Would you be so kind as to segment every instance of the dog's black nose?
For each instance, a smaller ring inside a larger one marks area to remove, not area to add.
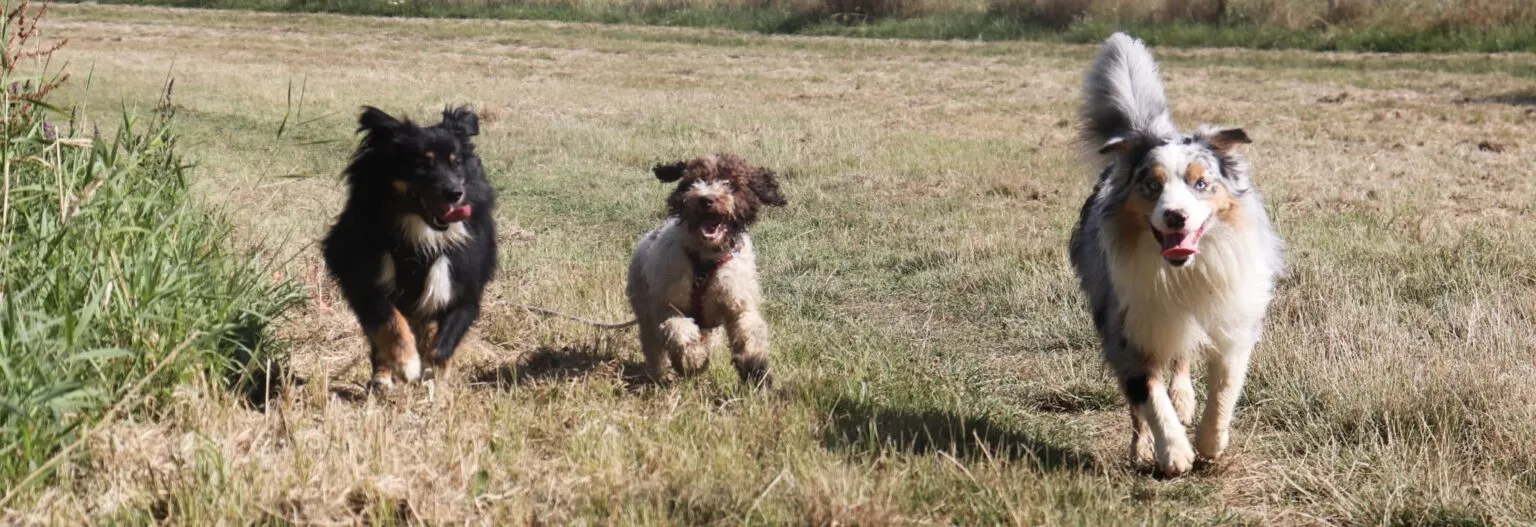
[[[712,206],[714,201],[712,197],[703,196],[698,198],[697,202],[700,207],[707,208]]]
[[[465,193],[462,189],[447,189],[443,191],[443,198],[450,203],[458,203]]]
[[[1187,218],[1186,214],[1180,210],[1169,210],[1164,212],[1164,221],[1165,225],[1168,229],[1175,230],[1182,229],[1185,225]]]

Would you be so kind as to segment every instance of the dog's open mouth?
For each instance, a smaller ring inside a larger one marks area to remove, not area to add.
[[[707,219],[700,222],[698,226],[699,234],[710,243],[718,245],[725,240],[728,230],[727,223],[719,219]]]
[[[420,204],[423,211],[423,215],[429,225],[438,230],[446,230],[450,224],[468,219],[472,213],[472,206],[468,203],[429,203],[425,200],[421,200]]]
[[[1153,227],[1152,232],[1160,247],[1162,256],[1171,266],[1180,267],[1188,263],[1191,257],[1199,253],[1198,245],[1204,235],[1208,222],[1193,231],[1186,231],[1162,232]]]

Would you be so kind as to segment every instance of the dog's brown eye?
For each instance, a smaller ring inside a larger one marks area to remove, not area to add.
[[[1158,181],[1154,179],[1148,179],[1143,186],[1143,190],[1148,194],[1158,194],[1162,189],[1162,184]]]

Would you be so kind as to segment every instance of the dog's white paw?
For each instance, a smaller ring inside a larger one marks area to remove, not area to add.
[[[1203,424],[1196,433],[1195,446],[1201,457],[1211,460],[1218,460],[1229,444],[1229,432],[1224,429],[1218,429],[1214,426],[1208,427]]]
[[[370,392],[377,393],[385,393],[391,390],[394,385],[394,380],[391,374],[384,372],[380,372],[375,374],[368,384],[367,387]]]
[[[422,376],[422,362],[419,357],[412,357],[401,362],[399,373],[405,382],[412,383],[419,381]]]
[[[1195,456],[1187,442],[1181,442],[1176,444],[1161,445],[1157,450],[1157,463],[1159,471],[1166,476],[1174,477],[1184,475],[1192,469]]]

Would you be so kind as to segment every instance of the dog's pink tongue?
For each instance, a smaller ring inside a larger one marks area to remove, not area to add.
[[[458,206],[449,208],[450,209],[438,218],[442,223],[452,223],[462,221],[470,217],[472,212],[472,207],[468,204]]]
[[[1166,258],[1182,258],[1199,253],[1198,243],[1202,233],[1198,231],[1193,232],[1162,233],[1159,239],[1162,251],[1162,255]]]

